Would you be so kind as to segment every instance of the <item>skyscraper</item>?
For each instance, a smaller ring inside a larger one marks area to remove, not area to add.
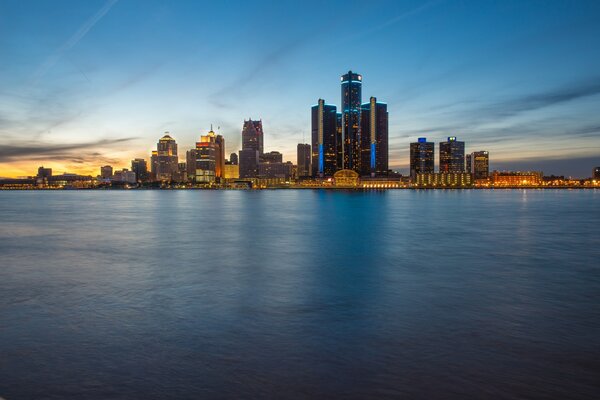
[[[341,76],[341,81],[342,135],[343,139],[342,152],[343,169],[350,169],[360,173],[361,171],[361,114],[362,76],[351,71]]]
[[[440,142],[439,159],[439,172],[447,172],[456,173],[465,172],[465,143],[456,140],[456,137],[448,137],[447,142]]]
[[[593,173],[592,177],[595,179],[600,179],[600,167],[595,167],[593,171]]]
[[[148,178],[148,172],[146,160],[139,158],[137,158],[131,161],[131,168],[132,172],[134,172],[136,176],[136,181],[141,182],[146,181]]]
[[[424,173],[434,173],[434,148],[435,146],[433,142],[427,142],[427,138],[419,138],[417,142],[410,143],[410,173],[411,179],[415,179],[417,174]]]
[[[230,160],[229,160],[231,165],[238,165],[238,154],[236,153],[231,153],[230,156]]]
[[[263,153],[263,143],[264,137],[263,133],[262,120],[256,121],[250,119],[244,122],[242,133],[242,150],[253,149],[258,151],[260,157]]]
[[[307,177],[311,175],[311,144],[303,144],[299,143],[297,146],[297,173],[298,177]]]
[[[337,170],[343,169],[343,130],[342,123],[343,117],[341,112],[337,112],[336,115],[336,162]]]
[[[378,102],[375,97],[371,97],[369,103],[362,104],[361,127],[361,175],[382,176],[387,174],[388,170],[388,119],[387,104]]]
[[[258,175],[259,151],[252,148],[247,148],[239,151],[239,178],[256,178]]]
[[[194,157],[194,179],[196,183],[208,184],[217,182],[222,176],[224,168],[224,138],[220,135],[216,135],[212,128],[207,135],[202,135],[199,142],[197,142],[195,151],[190,151],[188,158]],[[188,176],[191,170],[188,167]]]
[[[466,172],[471,173],[474,179],[487,179],[489,176],[489,153],[486,151],[478,151],[467,155],[467,167]]]
[[[336,141],[337,131],[337,111],[335,105],[325,104],[324,99],[319,99],[318,104],[312,107],[311,117],[312,123],[312,175],[318,177],[331,176],[337,171],[337,145]]]
[[[156,178],[159,180],[171,180],[174,174],[178,173],[178,165],[177,144],[175,140],[166,132],[164,136],[159,141],[157,145],[156,174]]]

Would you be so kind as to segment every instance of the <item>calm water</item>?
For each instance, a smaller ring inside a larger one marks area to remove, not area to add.
[[[436,191],[342,192],[281,190],[277,191],[126,191],[0,192],[0,397],[7,399],[65,399],[326,398],[488,398],[503,399],[560,398],[587,399],[600,397],[600,191]]]

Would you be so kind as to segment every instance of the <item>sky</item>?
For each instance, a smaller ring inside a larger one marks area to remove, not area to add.
[[[592,168],[600,165],[600,1],[453,0],[413,1],[186,1],[124,0],[46,1],[0,0],[0,177],[33,176],[39,166],[52,167],[55,173],[70,172],[97,175],[102,164],[127,169],[134,157],[148,158],[160,137],[167,131],[178,142],[180,159],[213,124],[225,138],[227,154],[239,150],[244,119],[263,119],[265,151],[278,151],[295,164],[297,143],[310,141],[310,108],[320,98],[340,106],[340,75],[350,70],[363,75],[363,102],[373,95],[389,105],[390,168],[408,173],[409,143],[422,136],[437,143],[452,135],[466,142],[466,152],[489,150],[491,170],[543,170],[545,174],[590,177]]]

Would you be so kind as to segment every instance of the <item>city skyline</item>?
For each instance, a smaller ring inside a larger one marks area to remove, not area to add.
[[[346,37],[339,37],[339,3],[327,3],[316,16],[311,7],[290,4],[267,7],[265,3],[238,6],[234,16],[225,5],[181,3],[171,5],[115,1],[35,3],[33,8],[11,1],[0,4],[1,57],[12,62],[2,66],[0,101],[0,177],[26,176],[41,164],[60,172],[97,174],[99,166],[109,164],[116,168],[127,168],[134,158],[148,159],[158,139],[168,130],[183,151],[191,148],[213,123],[226,141],[225,154],[240,151],[242,120],[263,120],[266,149],[281,151],[285,160],[296,162],[297,143],[309,143],[311,134],[310,107],[320,98],[339,103],[339,76],[350,69],[364,76],[365,100],[372,95],[387,102],[389,115],[389,167],[409,175],[409,144],[424,136],[436,144],[452,136],[466,142],[465,154],[483,150],[490,151],[490,169],[542,170],[546,173],[587,177],[600,160],[600,118],[595,114],[600,102],[600,81],[596,71],[600,65],[600,29],[594,22],[600,11],[600,4],[581,2],[577,8],[561,2],[547,3],[542,9],[534,3],[506,2],[497,4],[453,3],[445,1],[385,3],[375,10],[365,10],[360,25]],[[261,30],[252,30],[250,22],[260,18]],[[283,18],[288,13],[298,14],[298,22]],[[357,43],[353,52],[347,51],[348,39]],[[323,61],[313,65],[304,59],[312,57]],[[179,161],[185,161],[185,153],[180,150]]]

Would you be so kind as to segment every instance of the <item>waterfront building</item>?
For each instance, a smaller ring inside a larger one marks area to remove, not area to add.
[[[337,109],[335,105],[326,104],[323,99],[319,99],[317,105],[312,106],[311,113],[312,137],[312,176],[319,177],[332,176],[337,169]]]
[[[120,182],[124,183],[135,184],[137,181],[136,173],[127,169],[121,169],[123,170],[119,170],[115,171],[113,175],[111,180],[115,182]]]
[[[42,166],[41,165],[38,169],[37,178],[46,178],[46,179],[52,176],[52,169],[50,168],[45,168]]]
[[[299,143],[297,146],[297,173],[296,175],[300,178],[311,176],[311,144],[303,144]]]
[[[418,141],[410,144],[410,175],[411,179],[415,179],[417,174],[426,173],[434,173],[434,152],[435,144],[432,142],[427,142],[426,138],[418,138]]]
[[[238,157],[237,153],[231,153],[230,156],[230,164],[234,165],[238,165]]]
[[[151,152],[150,165],[151,169],[150,173],[151,177],[151,180],[156,180],[157,178],[158,157],[158,153],[157,151],[153,151]]]
[[[199,142],[196,142],[196,147],[195,151],[189,153],[189,162],[193,160],[193,179],[195,183],[204,184],[212,184],[218,181],[222,176],[224,168],[224,138],[220,135],[216,135],[212,128],[207,135],[202,135]],[[188,177],[191,170],[191,168],[188,168]]]
[[[259,156],[262,156],[263,152],[264,142],[264,135],[263,131],[262,120],[256,121],[250,120],[244,120],[244,123],[242,131],[242,150],[253,149],[259,152]]]
[[[284,163],[282,162],[276,162],[260,163],[258,171],[258,178],[264,179],[275,178],[282,178],[289,182],[293,174],[293,164],[289,161]]]
[[[472,187],[473,183],[473,179],[471,174],[466,172],[451,173],[441,172],[436,173],[417,173],[412,183],[414,187],[425,188],[463,188]]]
[[[458,173],[465,172],[465,143],[456,140],[456,137],[448,137],[447,142],[440,142],[439,157],[439,172],[445,172]]]
[[[148,172],[147,163],[145,159],[139,158],[137,158],[131,161],[131,170],[135,173],[136,177],[137,182],[143,182],[148,180]]]
[[[259,151],[252,148],[244,149],[239,151],[239,174],[240,178],[256,178],[258,175],[259,155]]]
[[[592,178],[595,179],[600,179],[600,167],[595,167],[593,171]]]
[[[466,155],[466,171],[472,174],[475,180],[487,179],[489,176],[489,152],[485,151],[478,151]]]
[[[239,174],[239,165],[237,164],[233,164],[230,162],[229,164],[225,164],[224,169],[224,173],[223,178],[226,179],[239,179],[240,175]]]
[[[333,185],[337,187],[352,188],[359,187],[360,183],[360,177],[359,173],[353,170],[343,169],[345,170],[340,170],[336,172],[333,176]]]
[[[164,136],[159,141],[157,145],[156,170],[156,180],[169,181],[173,179],[173,175],[178,172],[178,161],[177,144],[167,131]]]
[[[362,76],[351,71],[347,73],[341,76],[341,86],[342,138],[342,165],[337,168],[342,169],[349,169],[361,173],[361,113],[362,91]]]
[[[369,102],[362,105],[361,112],[361,176],[380,176],[387,175],[388,171],[388,117],[387,104],[383,103],[377,101],[376,97],[371,97]]]
[[[543,173],[540,171],[493,171],[491,175],[491,182],[494,187],[520,187],[541,186],[543,181]]]
[[[105,165],[105,166],[100,167],[100,177],[103,179],[108,179],[112,178],[113,174],[113,167],[109,165]]]

